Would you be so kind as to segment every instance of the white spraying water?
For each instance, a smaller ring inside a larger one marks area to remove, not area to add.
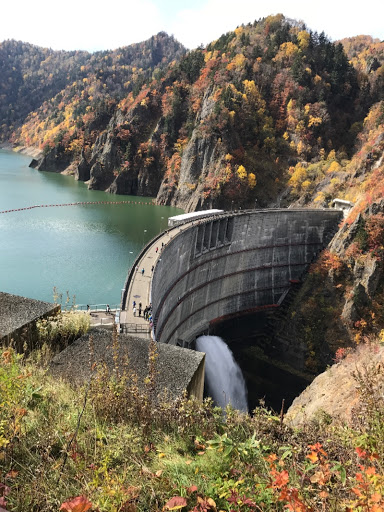
[[[234,359],[232,352],[224,341],[220,337],[214,336],[202,336],[196,339],[196,350],[206,353],[205,368],[205,376],[208,393],[217,405],[223,408],[230,403],[234,408],[248,413],[247,395],[247,391],[244,379],[240,368]]]

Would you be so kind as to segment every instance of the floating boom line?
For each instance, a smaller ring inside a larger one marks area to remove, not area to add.
[[[77,206],[100,205],[120,205],[124,204],[147,205],[155,205],[155,202],[127,201],[94,201],[90,202],[79,202],[69,203],[55,204],[35,205],[27,207],[20,208],[0,211],[0,214],[10,213],[15,212],[34,209],[35,208],[61,207],[72,206]]]

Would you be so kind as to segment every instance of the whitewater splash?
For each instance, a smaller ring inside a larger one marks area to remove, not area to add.
[[[234,359],[232,352],[224,341],[220,337],[214,336],[202,336],[196,339],[196,350],[206,353],[205,368],[205,377],[208,394],[212,397],[216,405],[224,408],[230,403],[234,408],[248,413],[247,391],[244,379],[240,368]]]

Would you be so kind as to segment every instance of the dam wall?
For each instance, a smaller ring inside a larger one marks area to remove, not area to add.
[[[246,312],[279,307],[293,282],[300,280],[309,265],[328,243],[338,228],[338,224],[342,218],[342,211],[327,209],[277,209],[273,210],[257,210],[240,213],[230,213],[206,220],[182,230],[164,247],[153,273],[151,287],[151,295],[154,323],[153,333],[156,341],[189,347],[198,335],[207,331],[210,323],[231,315],[240,315]]]

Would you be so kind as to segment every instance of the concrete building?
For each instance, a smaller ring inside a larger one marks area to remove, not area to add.
[[[349,212],[353,209],[354,205],[355,204],[349,201],[336,198],[332,202],[332,208],[338,209],[343,211],[343,217],[346,218],[349,214]]]
[[[177,226],[189,222],[198,221],[206,217],[211,217],[225,212],[223,210],[215,209],[210,209],[212,210],[207,210],[188,213],[186,214],[182,214],[168,218],[168,226],[171,227]]]

